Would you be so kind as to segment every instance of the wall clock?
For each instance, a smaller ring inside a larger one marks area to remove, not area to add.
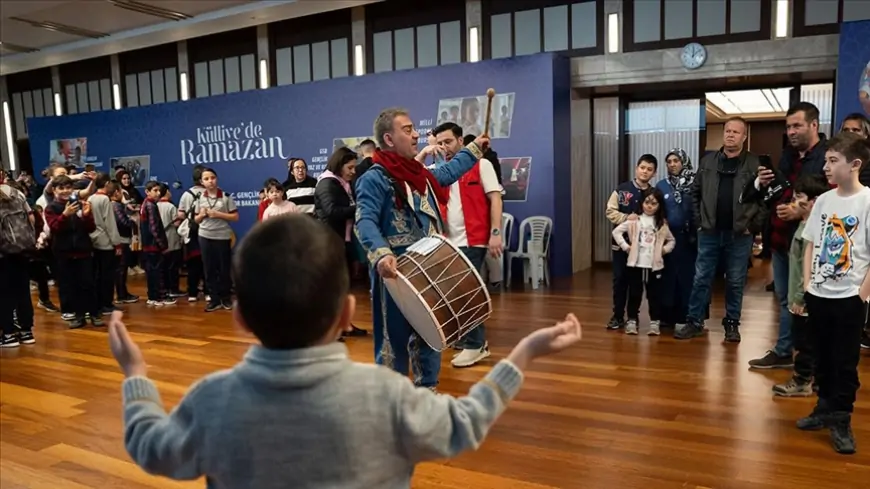
[[[692,42],[688,44],[683,48],[680,56],[682,64],[686,69],[693,70],[697,69],[703,66],[707,59],[707,50],[702,44]]]

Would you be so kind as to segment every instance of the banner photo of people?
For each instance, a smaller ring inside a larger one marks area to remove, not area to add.
[[[444,99],[439,100],[437,123],[453,122],[461,126],[464,134],[471,134],[476,136],[482,134],[485,123],[485,110],[487,102],[486,95]],[[514,107],[515,93],[495,94],[493,100],[489,134],[492,139],[510,138],[513,111]]]
[[[843,22],[840,32],[839,52],[835,93],[836,97],[835,125],[839,130],[839,125],[848,115],[857,113],[870,117],[870,44],[866,43],[870,35],[870,21]]]
[[[78,138],[58,139],[50,141],[50,163],[56,163],[66,165],[74,165],[80,168],[85,164],[85,158],[87,155],[87,137],[80,137]]]
[[[530,173],[532,157],[499,157],[502,177],[502,184],[505,192],[503,196],[503,201],[524,202],[528,199],[528,193]]]
[[[151,167],[149,155],[140,155],[136,156],[114,157],[110,159],[111,171],[114,172],[121,168],[125,169],[130,174],[132,181],[134,187],[142,187],[151,179]]]
[[[357,153],[359,152],[359,146],[363,141],[368,140],[374,140],[374,136],[364,136],[360,137],[351,137],[335,138],[333,141],[333,151],[343,147],[346,147]]]

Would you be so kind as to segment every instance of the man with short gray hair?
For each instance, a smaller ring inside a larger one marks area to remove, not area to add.
[[[428,156],[444,151],[437,146],[429,146],[418,152],[418,134],[406,109],[390,108],[381,112],[374,123],[374,136],[380,148],[372,156],[373,166],[356,181],[356,210],[355,234],[365,253],[370,266],[375,361],[407,375],[410,364],[413,368],[416,385],[433,389],[437,386],[440,369],[440,354],[424,343],[411,326],[385,288],[383,280],[397,278],[397,259],[408,247],[422,238],[443,233],[445,227],[439,207],[447,204],[449,187],[476,164],[489,144],[489,137],[481,136],[458,152],[451,161],[430,171],[421,163]]]

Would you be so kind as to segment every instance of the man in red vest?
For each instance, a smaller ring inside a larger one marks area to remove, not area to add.
[[[499,182],[492,163],[485,158],[481,158],[474,167],[450,187],[449,200],[442,210],[447,226],[448,238],[460,249],[480,272],[488,252],[495,257],[500,257],[503,251],[502,228],[502,188]],[[490,355],[486,340],[484,326],[480,325],[460,340],[461,351],[452,359],[453,367],[469,367],[481,361]],[[437,143],[444,151],[444,160],[448,161],[463,148],[463,129],[451,121],[440,125],[432,131]]]

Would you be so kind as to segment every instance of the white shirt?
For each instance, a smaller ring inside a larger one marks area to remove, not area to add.
[[[836,190],[828,191],[817,199],[805,227],[803,238],[813,244],[813,257],[811,263],[811,276],[808,291],[818,297],[833,299],[849,298],[857,295],[870,267],[870,188],[864,187],[857,193],[848,197],[841,197]]]
[[[464,216],[460,192],[460,185],[458,181],[450,186],[449,198],[447,208],[447,225],[449,238],[454,245],[458,247],[467,247],[468,243]],[[489,160],[483,158],[479,160],[479,167],[482,191],[486,194],[493,192],[502,192],[502,188],[499,184],[493,165]],[[481,247],[486,247],[486,245],[478,245]]]
[[[642,214],[639,217],[638,253],[637,261],[635,266],[638,268],[646,268],[651,269],[653,265],[656,235],[656,226],[655,217]]]

